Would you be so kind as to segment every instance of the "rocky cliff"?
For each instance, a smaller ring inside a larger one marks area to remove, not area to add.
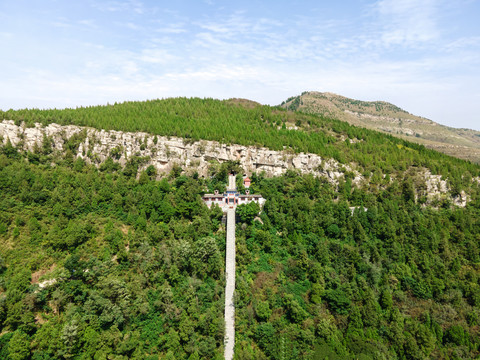
[[[288,151],[278,152],[265,148],[232,144],[228,145],[212,141],[203,141],[193,142],[183,138],[157,136],[141,132],[133,133],[112,130],[108,131],[76,126],[63,126],[56,124],[50,124],[44,127],[37,123],[32,129],[17,125],[12,121],[4,120],[0,125],[0,135],[3,139],[4,145],[8,140],[15,146],[25,150],[32,151],[41,145],[45,137],[52,139],[54,150],[63,151],[66,141],[76,134],[80,140],[76,155],[83,158],[90,163],[99,164],[111,157],[123,165],[133,156],[146,158],[142,168],[153,165],[159,174],[168,173],[176,163],[186,170],[193,170],[198,172],[200,176],[207,176],[209,167],[212,161],[224,162],[230,160],[238,160],[247,173],[264,171],[268,177],[282,174],[289,169],[324,177],[334,184],[338,183],[338,179],[343,177],[344,171],[353,171],[356,175],[354,183],[359,183],[362,179],[361,175],[348,166],[342,165],[331,159],[323,159],[315,154],[294,154]]]
[[[0,123],[0,143],[6,144],[9,140],[12,145],[22,150],[34,151],[39,148],[46,139],[50,140],[52,148],[56,151],[64,151],[68,140],[74,136],[77,138],[76,157],[81,157],[87,162],[98,166],[110,157],[124,166],[134,155],[143,159],[140,171],[151,165],[155,167],[159,176],[170,172],[174,165],[178,165],[188,172],[196,172],[201,176],[208,176],[208,169],[213,162],[223,162],[237,159],[248,174],[264,172],[268,176],[278,176],[290,169],[305,174],[309,173],[319,177],[323,177],[336,186],[346,172],[355,174],[352,182],[353,186],[369,186],[369,178],[363,176],[351,166],[339,163],[332,159],[325,159],[315,154],[307,153],[295,154],[288,150],[276,151],[265,148],[232,144],[224,144],[214,141],[194,141],[173,137],[165,137],[139,132],[135,133],[116,131],[112,130],[108,131],[71,125],[65,126],[54,124],[43,126],[37,123],[34,127],[17,126],[13,121],[5,120]],[[464,192],[456,197],[451,197],[448,182],[437,175],[433,175],[424,168],[420,173],[426,198],[431,202],[448,196],[457,206],[465,206],[468,199]]]

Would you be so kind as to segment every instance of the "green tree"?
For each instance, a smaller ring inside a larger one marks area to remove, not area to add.
[[[241,222],[245,222],[246,223],[251,224],[256,216],[260,213],[260,209],[259,205],[255,202],[251,202],[247,204],[242,204],[238,205],[236,209],[236,213]]]
[[[269,302],[267,301],[258,301],[255,306],[255,313],[257,317],[258,317],[260,321],[267,321],[270,317],[272,313],[272,311],[270,308]]]
[[[30,341],[28,335],[22,332],[17,330],[15,331],[8,344],[9,359],[16,360],[24,360],[29,358],[30,354]]]

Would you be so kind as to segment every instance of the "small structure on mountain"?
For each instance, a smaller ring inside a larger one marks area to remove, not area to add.
[[[247,188],[246,194],[241,194],[236,190],[235,179],[235,174],[229,174],[227,190],[221,195],[218,190],[215,190],[214,194],[205,194],[203,197],[203,201],[210,207],[216,205],[218,205],[225,213],[229,207],[230,207],[242,204],[247,204],[251,202],[255,202],[262,207],[266,200],[260,195],[256,194],[250,194],[250,192]],[[249,178],[245,178],[244,183],[245,187],[248,188],[251,182]],[[248,182],[245,181],[248,179]],[[248,183],[248,186],[245,185]]]
[[[251,179],[247,176],[245,176],[243,180],[244,184],[244,187],[248,189],[250,187],[251,183]]]

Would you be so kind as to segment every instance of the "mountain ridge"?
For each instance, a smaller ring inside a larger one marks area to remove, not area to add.
[[[347,122],[352,125],[368,128],[390,134],[397,137],[421,144],[429,148],[457,157],[475,162],[480,164],[480,132],[472,129],[456,128],[442,125],[424,117],[414,115],[396,105],[383,101],[364,101],[352,99],[344,96],[328,92],[307,91],[298,96],[292,96],[279,105],[290,110],[330,117]]]

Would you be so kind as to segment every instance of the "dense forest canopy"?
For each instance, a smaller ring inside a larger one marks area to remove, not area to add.
[[[252,173],[252,192],[262,194],[267,201],[259,217],[255,216],[259,208],[237,207],[236,359],[471,359],[480,356],[480,211],[479,166],[391,137],[329,119],[263,106],[241,106],[231,101],[182,98],[63,110],[26,110],[1,112],[1,117],[31,126],[35,122],[85,125],[104,128],[219,141],[312,152],[357,166],[370,180],[365,186],[353,187],[348,172],[337,186],[322,179],[289,171],[281,177],[267,178],[262,174]],[[179,166],[160,180],[152,166],[137,174],[137,167],[122,167],[110,157],[98,168],[73,155],[79,142],[69,139],[64,153],[55,152],[47,140],[32,151],[20,151],[7,141],[0,148],[0,359],[223,359],[223,331],[225,232],[220,208],[207,208],[200,198],[205,193],[224,188],[229,170],[243,173],[237,161],[213,165],[208,178],[184,174]],[[407,174],[421,166],[445,177],[456,191],[466,190],[470,199],[464,208],[452,206],[448,199],[431,208],[415,195],[415,180]]]
[[[219,208],[208,209],[201,201],[201,194],[226,185],[227,166],[239,166],[225,163],[207,179],[182,175],[178,169],[159,182],[150,168],[137,176],[110,163],[98,169],[78,159],[41,149],[35,157],[4,145],[0,153],[0,359],[222,359],[223,349],[223,315],[225,235]],[[268,199],[259,219],[244,208],[238,208],[236,317],[236,359],[376,359],[473,358],[479,355],[480,275],[480,202],[478,187],[471,189],[472,199],[465,208],[446,206],[437,210],[419,205],[402,184],[393,183],[374,192],[364,189],[350,189],[344,184],[337,189],[324,180],[289,172],[280,178],[265,178],[260,174],[252,174],[252,190]]]

